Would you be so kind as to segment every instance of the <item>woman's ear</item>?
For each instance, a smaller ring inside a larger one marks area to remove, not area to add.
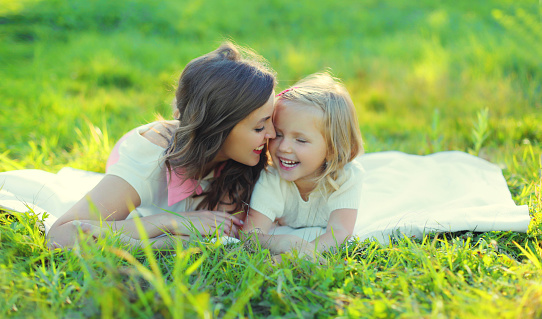
[[[175,109],[173,115],[175,119],[179,119],[180,115],[180,113],[178,109]]]

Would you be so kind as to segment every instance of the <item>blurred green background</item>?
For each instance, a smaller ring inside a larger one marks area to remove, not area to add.
[[[0,285],[0,312],[15,317],[156,317],[196,312],[228,316],[338,316],[419,318],[424,317],[540,317],[540,297],[542,186],[542,13],[539,0],[446,1],[430,0],[255,1],[109,0],[0,0],[0,171],[34,168],[55,172],[64,166],[103,172],[108,155],[116,140],[133,127],[155,120],[158,113],[170,119],[176,81],[187,62],[216,48],[225,38],[250,47],[266,58],[279,75],[279,92],[308,74],[328,69],[345,82],[356,105],[367,152],[398,150],[421,155],[444,150],[460,150],[483,157],[501,166],[515,203],[529,206],[533,217],[528,234],[501,232],[427,239],[420,244],[407,239],[387,248],[371,244],[327,256],[327,266],[316,267],[308,261],[295,261],[270,269],[266,251],[253,252],[241,246],[226,249],[192,242],[190,248],[158,259],[163,272],[148,280],[144,267],[131,266],[100,246],[53,253],[44,249],[44,236],[35,226],[35,216],[25,215],[20,221],[5,213],[0,218]],[[106,238],[113,248],[119,245],[115,238]],[[530,253],[519,253],[523,245]]]
[[[473,148],[472,131],[478,112],[487,108],[488,135],[480,154],[493,161],[500,161],[504,153],[513,153],[528,145],[539,151],[542,138],[542,45],[541,9],[538,1],[401,1],[305,1],[271,0],[267,1],[89,0],[0,0],[0,171],[24,168],[38,168],[54,171],[65,165],[103,172],[105,160],[115,140],[137,125],[155,120],[156,114],[171,117],[171,103],[177,79],[187,61],[216,48],[225,38],[250,47],[265,57],[279,74],[279,91],[311,73],[329,69],[345,82],[356,104],[367,152],[396,149],[416,154],[455,149],[466,151]]]

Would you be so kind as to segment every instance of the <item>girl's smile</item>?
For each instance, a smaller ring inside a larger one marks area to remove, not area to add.
[[[291,170],[295,168],[300,162],[291,160],[288,160],[284,158],[278,157],[279,161],[279,165],[280,165],[282,169],[287,170]]]

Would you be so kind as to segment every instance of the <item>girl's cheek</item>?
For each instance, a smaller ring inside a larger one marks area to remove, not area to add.
[[[269,150],[274,150],[276,146],[277,142],[276,140],[277,140],[276,138],[274,139],[269,140],[269,142],[268,146]]]

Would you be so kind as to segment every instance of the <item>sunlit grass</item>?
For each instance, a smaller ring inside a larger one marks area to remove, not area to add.
[[[528,234],[505,232],[440,234],[421,238],[402,238],[386,246],[369,242],[357,243],[324,256],[328,264],[322,265],[286,256],[282,264],[273,265],[268,252],[239,244],[224,246],[198,242],[176,245],[170,253],[128,248],[117,236],[82,243],[71,251],[48,251],[34,215],[0,215],[0,314],[18,317],[316,317],[358,317],[537,318],[542,316],[541,255],[542,171],[542,65],[542,32],[537,1],[467,1],[274,1],[268,2],[170,1],[36,1],[8,0],[0,8],[0,171],[34,168],[55,172],[66,166],[103,173],[108,154],[117,139],[133,127],[154,120],[157,113],[169,119],[175,83],[184,65],[191,59],[215,48],[225,38],[251,47],[266,57],[279,74],[278,92],[307,74],[329,69],[344,81],[356,105],[367,152],[398,150],[420,155],[445,150],[460,150],[483,157],[500,166],[517,205],[529,205],[533,219]]]

